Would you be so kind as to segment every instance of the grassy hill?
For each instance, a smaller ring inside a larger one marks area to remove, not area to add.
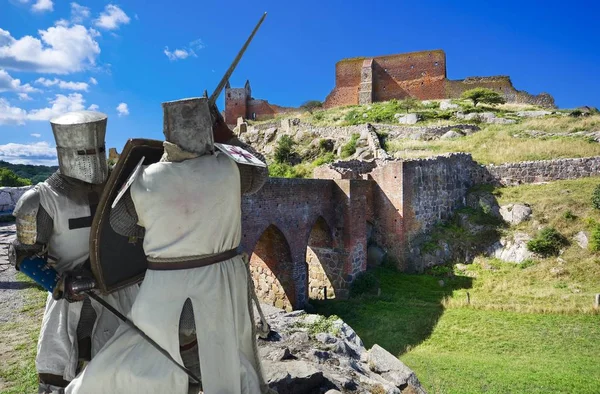
[[[418,101],[393,101],[321,110],[293,115],[283,115],[275,119],[261,122],[249,122],[251,126],[277,125],[279,120],[291,117],[299,118],[302,122],[317,127],[337,127],[364,124],[399,125],[397,117],[409,113],[416,113],[420,119],[418,123],[407,127],[471,125],[477,125],[481,130],[461,137],[446,139],[393,138],[385,132],[378,132],[379,139],[387,153],[396,158],[403,159],[428,157],[451,152],[470,152],[475,160],[483,164],[498,164],[510,162],[594,156],[600,155],[600,113],[596,110],[583,114],[578,110],[556,110],[546,116],[535,118],[519,116],[521,111],[538,111],[542,109],[526,105],[508,104],[493,106],[481,104],[474,108],[468,101],[452,100],[459,108],[441,111],[439,102],[433,101],[424,104]],[[273,155],[267,155],[277,177],[310,177],[315,166],[344,158],[326,150],[316,153],[307,146],[312,140],[306,138],[306,133],[299,133],[294,139],[294,151],[302,162],[278,163]],[[515,122],[511,124],[489,124],[477,119],[465,120],[458,116],[491,112],[499,119]],[[281,170],[282,163],[286,167]]]
[[[438,267],[423,275],[407,275],[383,267],[374,272],[380,282],[381,295],[317,304],[318,311],[327,315],[336,313],[355,329],[368,346],[377,343],[395,354],[415,371],[429,393],[598,393],[600,386],[600,370],[597,365],[600,348],[600,311],[593,308],[594,295],[600,292],[600,254],[571,242],[559,256],[533,259],[521,265],[480,256],[471,265]],[[580,231],[592,233],[600,219],[600,211],[592,207],[591,198],[594,188],[600,184],[600,178],[589,178],[536,185],[498,188],[493,191],[501,205],[524,201],[532,206],[533,218],[505,231],[509,232],[520,231],[535,235],[542,226],[552,226],[568,239]]]

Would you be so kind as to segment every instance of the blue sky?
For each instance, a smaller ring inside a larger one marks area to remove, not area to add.
[[[264,11],[268,16],[231,79],[232,85],[241,87],[246,79],[250,79],[254,97],[285,106],[296,106],[309,99],[323,100],[334,86],[334,62],[347,57],[380,55],[441,48],[446,52],[448,77],[453,80],[476,75],[510,75],[516,88],[536,94],[544,91],[553,95],[560,108],[588,105],[600,107],[600,7],[596,2],[520,1],[487,2],[475,1],[326,1],[307,0],[299,2],[273,1],[153,1],[123,0],[118,2],[41,0],[0,0],[0,159],[16,162],[55,164],[55,147],[48,119],[65,111],[92,107],[108,114],[107,146],[121,150],[127,138],[138,137],[162,139],[162,117],[160,102],[201,95],[206,88],[210,93]],[[222,95],[218,106],[223,109]]]

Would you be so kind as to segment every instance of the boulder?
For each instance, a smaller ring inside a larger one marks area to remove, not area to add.
[[[267,143],[272,141],[275,136],[277,132],[277,128],[273,127],[272,128],[268,128],[264,133],[264,143]]]
[[[398,123],[403,124],[415,124],[417,123],[419,119],[417,114],[411,113],[412,114],[407,114],[398,118]]]
[[[304,361],[293,360],[282,363],[273,363],[265,360],[263,363],[267,382],[271,388],[276,389],[279,394],[301,394],[318,391],[325,381],[323,373],[313,366]]]
[[[552,114],[552,112],[546,111],[518,111],[515,115],[522,117],[529,117],[533,118],[537,117],[541,117]]]
[[[458,109],[459,107],[459,105],[451,103],[451,100],[442,100],[440,103],[440,110],[447,110]]]
[[[587,236],[583,231],[579,231],[574,237],[575,242],[583,249],[587,249],[588,247],[589,241]]]
[[[533,253],[527,249],[527,242],[532,238],[527,234],[518,232],[513,235],[512,239],[507,237],[502,238],[490,247],[490,254],[494,257],[506,262],[517,263],[521,263],[525,260],[533,257]]]
[[[368,267],[375,267],[380,266],[383,262],[385,258],[387,253],[383,249],[376,245],[372,245],[368,247],[367,254],[367,263]]]
[[[477,192],[467,195],[466,204],[470,208],[478,210],[480,209],[488,213],[497,218],[501,218],[500,208],[494,195],[490,193],[486,192]]]
[[[519,224],[527,220],[531,217],[532,213],[532,209],[526,204],[522,204],[518,203],[516,204],[510,204],[500,207],[500,214],[505,221],[513,225]]]
[[[420,383],[414,372],[396,357],[378,345],[376,344],[369,350],[368,361],[369,368],[374,372],[381,374],[381,377],[390,382],[395,386],[399,388],[404,387],[408,384],[420,388]]]
[[[442,139],[451,139],[458,138],[463,136],[463,134],[453,130],[449,130],[440,137]]]

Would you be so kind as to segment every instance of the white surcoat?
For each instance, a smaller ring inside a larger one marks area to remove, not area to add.
[[[242,258],[237,256],[223,262],[203,267],[179,270],[148,270],[129,316],[136,325],[165,349],[181,364],[178,329],[181,312],[186,299],[190,298],[194,312],[204,394],[260,393],[260,365],[254,350],[254,339],[249,309],[247,268]],[[239,170],[234,162],[221,152],[179,162],[160,162],[146,166],[131,186],[131,195],[140,224],[145,228],[144,248],[149,260],[158,261],[171,258],[198,256],[223,252],[239,246],[241,235],[241,199]],[[188,377],[128,326],[123,323],[113,338],[88,366],[67,388],[66,393],[86,393],[140,394],[159,393],[188,394]]]
[[[54,300],[49,293],[48,295],[37,347],[36,366],[38,373],[45,373],[62,376],[67,382],[75,377],[78,360],[78,353],[76,332],[82,308],[82,302],[69,303],[65,300]],[[48,253],[56,262],[55,269],[60,273],[74,269],[89,257],[89,241],[90,227],[69,229],[69,219],[90,217],[91,213],[88,201],[75,201],[59,193],[46,183],[42,182],[36,186],[40,196],[40,204],[53,220],[52,234],[48,243]],[[120,322],[114,315],[92,299],[91,304],[97,316],[92,333],[92,345],[91,354],[92,358],[102,348],[115,332]],[[132,286],[102,298],[123,313],[129,312],[138,291],[138,286]]]

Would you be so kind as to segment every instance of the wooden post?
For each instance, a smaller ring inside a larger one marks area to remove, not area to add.
[[[599,309],[600,307],[600,294],[596,294],[595,296],[594,303],[594,307],[595,309]]]

